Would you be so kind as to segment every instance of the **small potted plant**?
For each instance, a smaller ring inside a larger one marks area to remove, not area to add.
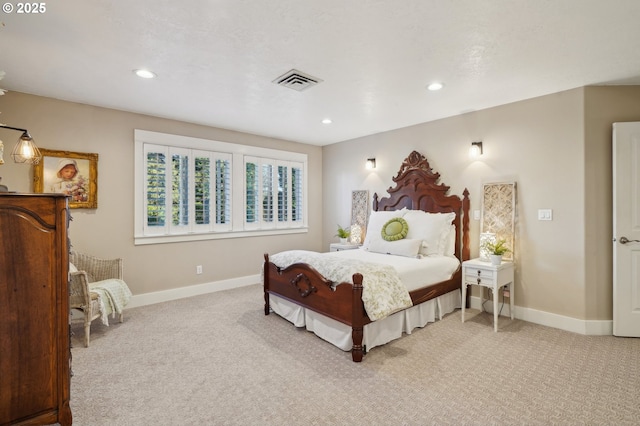
[[[337,232],[336,236],[340,238],[341,245],[342,244],[346,244],[348,239],[350,236],[350,232],[348,228],[344,228],[339,225],[338,224]]]
[[[492,265],[500,265],[502,261],[502,256],[511,250],[505,246],[507,240],[503,239],[498,239],[495,243],[490,241],[485,244],[485,247],[489,254],[491,261]]]

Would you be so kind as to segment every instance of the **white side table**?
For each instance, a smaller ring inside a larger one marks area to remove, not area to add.
[[[356,244],[352,244],[346,243],[347,244],[337,243],[331,243],[330,246],[330,252],[332,252],[346,250],[358,249],[360,246]]]
[[[480,261],[479,259],[472,259],[462,263],[463,272],[462,293],[462,310],[461,315],[463,324],[465,320],[465,310],[467,287],[469,285],[478,285],[491,289],[493,297],[494,331],[498,332],[498,290],[505,286],[509,285],[510,314],[512,320],[514,317],[514,263],[502,261],[501,265],[493,265],[489,262]],[[482,293],[480,300],[481,306],[484,300]]]

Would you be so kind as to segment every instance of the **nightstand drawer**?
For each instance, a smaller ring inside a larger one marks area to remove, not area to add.
[[[494,282],[493,279],[489,279],[476,277],[466,276],[465,279],[465,284],[469,285],[473,284],[474,285],[493,286]]]
[[[465,269],[465,279],[470,280],[477,281],[477,278],[488,280],[493,280],[494,274],[496,273],[495,271],[481,268],[467,267]]]

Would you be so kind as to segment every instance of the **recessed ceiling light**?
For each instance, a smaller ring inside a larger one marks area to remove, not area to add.
[[[142,69],[137,69],[133,71],[136,75],[142,78],[148,79],[155,78],[156,76],[156,74],[148,70]]]
[[[439,82],[435,82],[430,84],[429,83],[428,90],[432,91],[436,91],[442,89],[444,86],[444,84]]]
[[[332,122],[333,121],[329,118],[326,118],[322,120],[322,123],[325,124],[331,124]]]

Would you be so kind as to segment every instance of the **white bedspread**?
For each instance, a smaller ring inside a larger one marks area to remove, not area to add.
[[[460,266],[460,262],[457,258],[450,256],[428,256],[420,259],[393,255],[370,252],[360,248],[361,249],[343,250],[334,252],[326,253],[324,255],[338,258],[369,262],[392,266],[396,271],[405,287],[410,291],[443,281],[449,279]]]
[[[346,282],[352,282],[352,278],[355,273],[363,274],[363,293],[362,298],[367,314],[371,320],[379,320],[401,310],[412,306],[412,302],[407,289],[403,284],[395,268],[389,264],[368,262],[361,259],[345,258],[338,256],[330,256],[326,253],[322,253],[300,250],[293,250],[275,254],[270,257],[270,261],[280,267],[286,267],[295,263],[306,263],[312,266],[326,278],[337,283]]]

